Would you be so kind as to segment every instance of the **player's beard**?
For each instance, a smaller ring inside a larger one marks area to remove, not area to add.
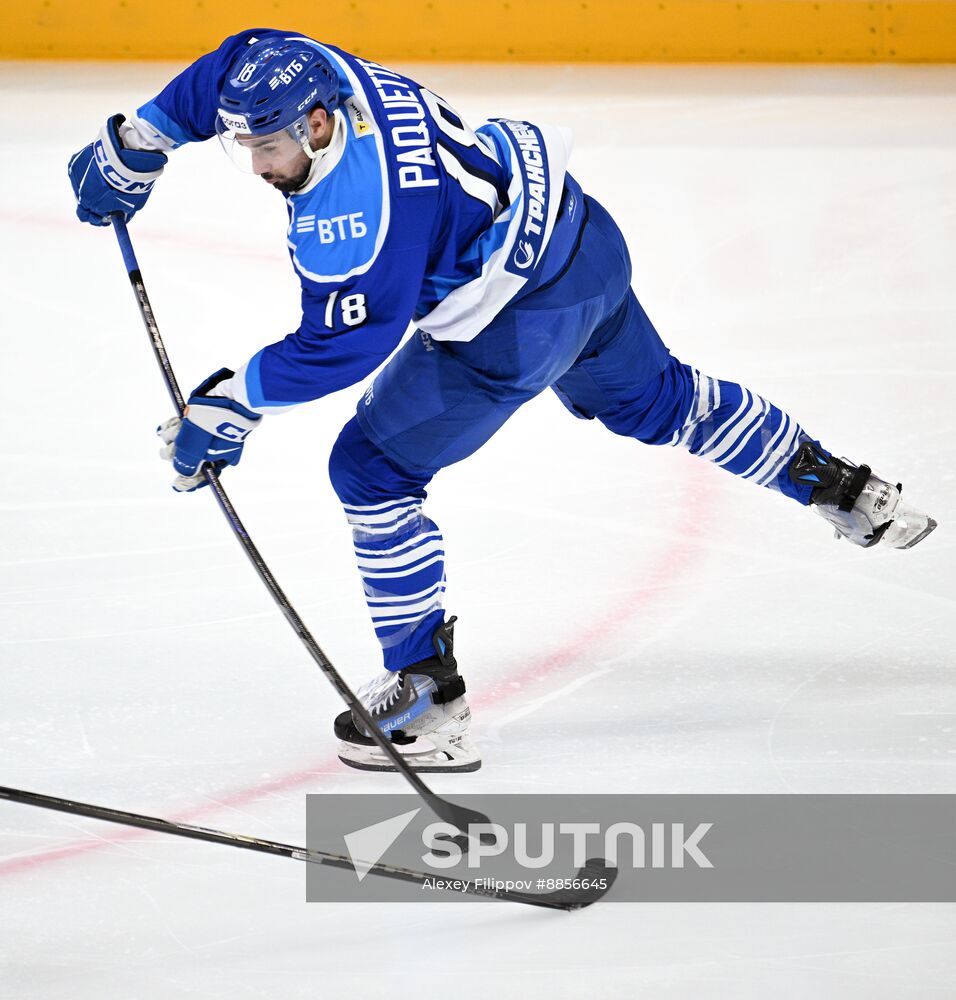
[[[260,176],[279,191],[285,194],[290,194],[295,192],[305,185],[308,180],[314,162],[303,154],[301,168],[291,177],[272,180],[271,175],[265,174]]]
[[[304,186],[309,176],[309,169],[307,168],[302,173],[291,179],[282,181],[272,182],[274,187],[280,192],[288,194],[294,193]]]

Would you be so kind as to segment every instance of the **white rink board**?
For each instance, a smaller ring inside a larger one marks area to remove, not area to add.
[[[536,118],[576,129],[572,172],[616,217],[630,240],[638,296],[675,354],[710,374],[738,380],[785,407],[828,446],[903,484],[941,523],[936,534],[913,552],[853,550],[810,513],[681,453],[644,447],[569,416],[550,393],[531,403],[478,455],[435,480],[428,507],[445,532],[460,662],[471,692],[485,767],[475,775],[433,778],[437,792],[953,792],[956,770],[954,627],[956,220],[956,68],[502,67],[405,66],[472,121],[488,115]],[[3,439],[0,783],[292,842],[304,841],[305,792],[403,790],[399,777],[350,773],[336,762],[330,725],[341,705],[271,603],[209,496],[174,496],[151,431],[170,412],[112,234],[76,224],[65,163],[113,111],[133,109],[165,83],[173,66],[8,64],[0,68],[0,222],[3,228]],[[0,999],[54,998],[519,997],[949,997],[956,974],[956,907],[923,905],[604,905],[570,916],[506,907],[375,907],[306,905],[301,865],[0,803]],[[299,291],[284,251],[285,211],[274,191],[235,172],[214,143],[179,151],[131,232],[168,349],[185,389],[296,327]],[[379,667],[343,517],[325,476],[326,456],[361,387],[267,421],[224,482],[267,561],[327,652],[354,686]]]

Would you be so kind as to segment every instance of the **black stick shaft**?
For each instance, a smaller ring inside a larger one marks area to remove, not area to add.
[[[484,824],[489,822],[488,818],[479,812],[452,803],[435,794],[408,765],[389,738],[382,734],[360,701],[347,685],[309,631],[275,579],[242,523],[222,485],[215,470],[207,463],[202,466],[203,473],[223,513],[261,580],[310,655],[349,708],[362,722],[374,741],[436,815],[465,832],[469,823]],[[164,345],[145,287],[123,216],[113,213],[111,219],[137,303],[168,392],[179,414],[183,414],[185,403]]]
[[[87,817],[116,824],[253,851],[292,858],[296,860],[354,871],[355,866],[349,857],[331,852],[319,851],[188,824],[178,823],[144,815],[8,787],[0,786],[0,798],[30,806]],[[465,890],[467,894],[556,909],[571,910],[594,901],[570,902],[555,899],[547,894],[535,894],[505,889],[482,888],[469,881]],[[411,869],[379,862],[368,868],[370,874],[422,885],[433,876]]]

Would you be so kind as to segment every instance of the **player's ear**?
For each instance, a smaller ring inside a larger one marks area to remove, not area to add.
[[[324,133],[329,116],[324,108],[318,105],[309,112],[309,121],[312,138],[320,138]]]

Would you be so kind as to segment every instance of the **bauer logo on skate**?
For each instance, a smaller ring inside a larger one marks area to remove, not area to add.
[[[389,720],[382,728],[388,731],[399,729],[410,720],[412,716],[410,712],[408,712]]]

